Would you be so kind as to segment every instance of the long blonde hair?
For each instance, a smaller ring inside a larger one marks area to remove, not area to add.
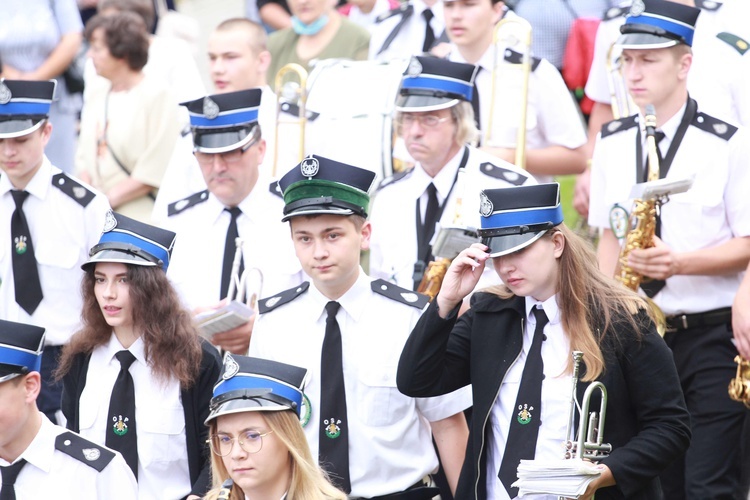
[[[281,441],[290,453],[292,471],[291,482],[287,496],[288,500],[346,500],[346,495],[331,484],[312,456],[298,417],[292,410],[260,412],[269,428]],[[212,489],[204,498],[208,500],[217,500],[222,483],[230,477],[221,457],[211,453]],[[241,489],[235,485],[230,492],[229,500],[244,500],[245,496]],[[210,434],[215,434],[217,426],[217,418],[210,423]]]
[[[641,310],[646,310],[652,321],[657,322],[654,312],[644,299],[600,271],[594,251],[589,244],[562,223],[545,234],[542,238],[551,238],[556,233],[561,233],[565,239],[565,244],[558,262],[558,278],[556,286],[563,328],[570,340],[571,349],[585,352],[586,373],[582,381],[593,381],[603,373],[605,368],[601,346],[606,334],[614,332],[609,328],[615,323],[627,323],[638,334],[644,326],[636,320],[635,315]],[[504,285],[498,285],[485,290],[504,298],[510,298],[514,294]],[[572,357],[568,366],[568,372],[572,372]]]

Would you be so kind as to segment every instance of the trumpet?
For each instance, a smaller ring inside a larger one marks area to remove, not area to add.
[[[610,93],[612,114],[614,119],[618,119],[628,116],[633,115],[635,107],[624,83],[619,62],[619,54],[615,51],[616,42],[613,42],[608,49],[605,63],[607,75],[607,81]]]
[[[591,383],[587,388],[584,394],[581,406],[577,405],[577,386],[580,363],[583,357],[583,351],[572,351],[574,361],[572,389],[571,394],[571,403],[565,445],[564,459],[585,459],[597,461],[607,457],[612,450],[612,445],[603,441],[607,401],[607,390],[603,383],[596,381]],[[590,403],[594,393],[597,389],[600,393],[601,397],[599,412],[589,412]],[[570,439],[574,433],[575,409],[579,409],[580,415],[577,432],[577,440]]]
[[[241,263],[242,259],[242,248],[245,241],[241,238],[235,238],[235,244],[236,248],[232,266],[232,270],[227,295],[228,300],[235,300],[240,303],[244,302],[250,309],[254,310],[261,293],[263,285],[263,273],[259,268],[255,267],[247,268],[240,274]],[[255,280],[251,279],[255,274]]]
[[[308,93],[307,88],[308,73],[300,64],[290,63],[279,69],[275,77],[274,91],[277,99],[275,128],[274,157],[272,176],[275,180],[279,159],[279,151],[281,116],[283,101],[295,103],[298,107],[298,118],[296,122],[290,122],[286,124],[296,124],[299,128],[298,163],[305,157],[305,132],[307,121],[307,111],[306,106]],[[295,75],[297,81],[287,79],[287,75]]]
[[[490,109],[483,142],[486,145],[490,145],[496,100],[497,86],[500,80],[499,74],[500,62],[505,54],[500,40],[507,40],[500,36],[503,29],[511,26],[516,25],[516,32],[521,32],[518,37],[512,35],[506,46],[523,45],[521,66],[522,74],[522,85],[521,108],[516,139],[515,166],[526,169],[526,135],[529,83],[532,66],[531,54],[532,30],[530,23],[521,17],[506,18],[497,23],[493,31],[494,56],[491,83]]]
[[[746,360],[738,355],[734,360],[737,364],[737,372],[735,378],[731,380],[728,389],[728,393],[731,399],[743,403],[746,407],[750,408],[750,361]]]

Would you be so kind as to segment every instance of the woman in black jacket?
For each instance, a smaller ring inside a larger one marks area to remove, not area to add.
[[[203,424],[208,415],[213,386],[220,374],[220,361],[217,350],[200,339],[189,314],[182,306],[166,275],[175,234],[110,212],[100,242],[92,250],[88,262],[82,266],[85,272],[82,283],[84,306],[82,314],[83,326],[63,349],[58,372],[64,383],[62,407],[69,428],[92,440],[120,451],[138,480],[139,498],[201,498],[210,487],[210,459],[207,445],[208,431]]]
[[[512,487],[520,459],[563,459],[562,443],[573,436],[566,436],[572,386],[573,350],[585,353],[576,395],[579,402],[590,381],[602,381],[609,394],[604,441],[610,443],[614,450],[597,465],[601,473],[580,498],[599,500],[613,498],[657,499],[661,497],[657,476],[688,447],[690,436],[689,419],[671,353],[657,332],[651,308],[642,298],[599,272],[592,249],[563,224],[557,183],[484,191],[481,196],[483,242],[464,250],[449,267],[438,295],[418,322],[401,355],[397,384],[402,393],[415,397],[437,396],[472,383],[474,404],[470,438],[456,498],[495,499],[514,498],[519,491]],[[472,295],[470,309],[459,317],[458,312],[463,299],[472,292],[489,259],[504,284]]]

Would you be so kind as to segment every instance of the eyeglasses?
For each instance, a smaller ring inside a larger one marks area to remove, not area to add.
[[[420,126],[424,128],[435,128],[440,124],[450,119],[450,117],[446,117],[440,118],[434,115],[420,115],[405,113],[399,116],[400,125],[405,128],[410,128],[415,122],[419,122]]]
[[[194,152],[194,155],[199,164],[206,166],[213,164],[215,157],[220,157],[226,164],[233,164],[239,162],[243,154],[251,147],[257,143],[256,141],[251,141],[251,142],[237,149],[221,153],[214,153]]]
[[[230,454],[233,448],[235,440],[238,441],[239,445],[246,453],[253,454],[258,453],[262,448],[262,438],[274,432],[273,430],[264,433],[260,433],[254,430],[242,431],[238,437],[231,438],[225,434],[215,434],[210,436],[208,442],[213,453],[221,457],[225,457]]]

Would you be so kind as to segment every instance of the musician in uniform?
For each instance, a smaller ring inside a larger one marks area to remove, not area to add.
[[[377,18],[376,23],[371,30],[371,37],[369,51],[369,60],[390,61],[395,59],[408,60],[411,56],[428,52],[444,34],[445,28],[443,17],[443,0],[411,0]]]
[[[694,180],[688,192],[673,194],[656,215],[656,235],[653,248],[632,249],[626,257],[631,273],[654,279],[640,286],[666,314],[667,331],[664,338],[673,352],[692,422],[694,440],[686,455],[661,477],[666,498],[731,498],[739,493],[740,457],[738,444],[746,411],[742,404],[729,399],[726,384],[735,375],[737,348],[732,344],[731,305],[750,256],[750,205],[745,188],[750,182],[750,141],[747,132],[701,111],[700,104],[688,97],[687,82],[692,60],[690,45],[699,9],[661,0],[635,1],[617,42],[623,49],[624,81],[641,113],[604,125],[594,151],[589,224],[603,229],[597,256],[602,270],[611,276],[617,268],[621,239],[626,237],[631,187],[646,178],[644,114],[647,105],[654,105],[656,124],[655,134],[661,177],[669,181]]]
[[[41,387],[41,376],[39,372],[42,360],[45,328],[32,325],[0,320],[0,422],[0,472],[2,479],[0,499],[40,499],[44,498],[98,500],[96,499],[129,500],[137,499],[137,485],[132,472],[120,454],[90,441],[53,423],[38,409],[36,401]]]
[[[521,459],[552,460],[564,458],[561,443],[573,438],[571,397],[581,402],[590,382],[603,382],[608,394],[605,427],[601,442],[610,444],[613,450],[596,466],[599,473],[579,499],[623,499],[661,499],[657,474],[682,453],[690,440],[689,418],[669,350],[659,336],[647,303],[634,293],[613,283],[597,269],[592,251],[586,243],[563,224],[558,183],[486,190],[481,193],[482,219],[480,233],[484,240],[463,251],[451,264],[438,295],[419,320],[403,350],[398,369],[398,388],[405,394],[417,397],[437,396],[471,382],[473,391],[474,409],[470,439],[456,498],[505,500],[517,497],[516,472]],[[460,303],[475,288],[484,267],[492,266],[504,284],[473,294],[469,311],[458,317]],[[583,351],[580,383],[575,384],[572,351]],[[591,409],[601,407],[592,397]]]
[[[47,337],[41,369],[42,387],[38,402],[39,407],[53,423],[60,404],[62,387],[51,380],[60,350],[79,326],[78,311],[83,307],[79,287],[82,274],[80,265],[87,260],[88,249],[98,241],[109,205],[106,197],[52,165],[43,152],[53,131],[49,118],[50,106],[54,96],[55,81],[20,81],[2,80],[0,86],[0,230],[0,318],[32,324],[48,325]]]
[[[353,498],[402,498],[427,499],[437,495],[437,488],[426,486],[431,482],[429,475],[437,470],[438,460],[432,441],[434,437],[450,486],[455,488],[463,457],[468,431],[462,411],[471,404],[467,387],[442,398],[416,399],[402,395],[395,386],[396,364],[409,330],[415,324],[427,302],[426,297],[383,280],[372,280],[360,267],[360,251],[367,249],[373,228],[367,219],[368,193],[375,176],[373,172],[318,156],[310,156],[279,180],[285,199],[284,220],[289,220],[296,253],[304,269],[312,280],[258,302],[260,314],[250,347],[250,356],[270,359],[307,368],[309,379],[303,425],[312,452],[327,470],[333,482]],[[390,496],[404,492],[404,497]]]
[[[481,189],[491,187],[507,187],[536,182],[531,175],[511,164],[469,146],[477,134],[471,106],[475,66],[429,57],[414,56],[404,74],[396,105],[396,122],[407,149],[416,162],[414,168],[395,175],[382,183],[373,202],[372,213],[373,232],[370,250],[370,274],[397,284],[402,287],[416,289],[428,264],[433,258],[430,244],[437,222],[442,226],[454,225],[458,216],[468,226],[476,228],[479,222],[478,194]],[[465,173],[459,181],[459,169]]]
[[[515,161],[518,134],[523,110],[524,93],[527,97],[526,122],[526,168],[541,182],[550,182],[554,175],[581,173],[586,165],[584,148],[586,137],[582,119],[574,101],[557,69],[548,60],[532,58],[528,89],[523,88],[520,64],[523,55],[510,47],[498,57],[498,68],[494,65],[496,47],[492,44],[494,27],[501,18],[518,18],[513,12],[506,12],[503,1],[487,0],[449,0],[444,2],[446,32],[451,43],[448,58],[452,61],[473,64],[478,67],[475,79],[476,94],[472,104],[480,133],[480,146],[487,152],[509,162]],[[486,140],[491,115],[492,119],[489,141]],[[496,72],[493,108],[493,72]]]
[[[235,238],[244,239],[237,277],[241,278],[245,269],[249,280],[255,276],[254,282],[264,293],[273,294],[301,281],[303,275],[288,238],[288,227],[276,218],[274,207],[281,212],[282,200],[269,189],[269,185],[260,181],[259,168],[267,149],[257,120],[262,91],[258,88],[223,94],[217,94],[186,103],[190,116],[196,158],[208,188],[169,205],[165,226],[179,235],[169,276],[191,309],[209,309],[218,307],[229,291],[236,246]],[[215,335],[212,342],[228,351],[241,354],[247,353],[254,318],[242,325]],[[262,274],[262,287],[257,273],[250,272],[253,267]]]

